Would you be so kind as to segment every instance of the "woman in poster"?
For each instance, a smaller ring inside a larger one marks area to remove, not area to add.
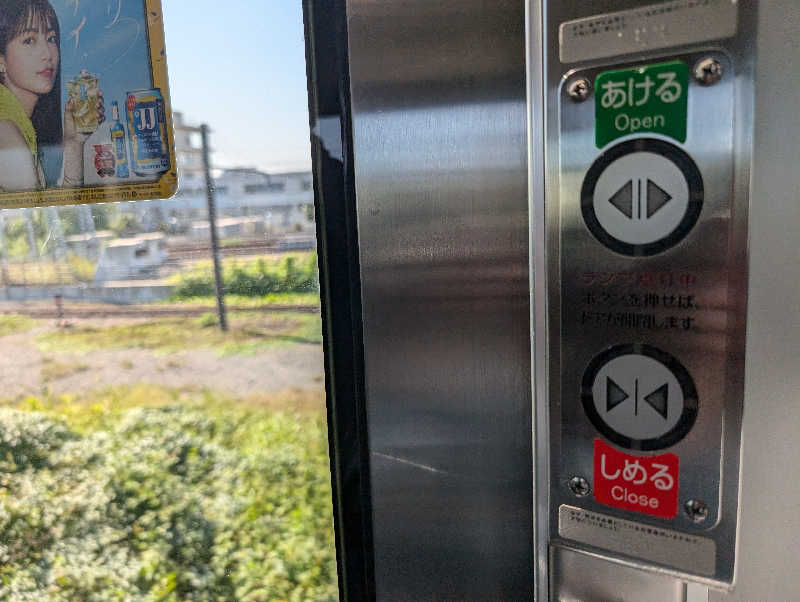
[[[72,113],[72,99],[67,104],[62,123],[61,108],[60,30],[57,15],[48,0],[0,0],[0,191],[33,190],[58,186],[69,187],[80,187],[84,182],[83,147],[88,135],[78,133]],[[104,121],[104,107],[101,94],[97,103],[98,123]]]

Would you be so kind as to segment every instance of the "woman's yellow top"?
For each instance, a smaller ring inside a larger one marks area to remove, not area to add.
[[[38,150],[35,130],[33,124],[15,95],[6,87],[0,84],[0,121],[10,121],[16,125],[24,138],[33,156],[35,164],[38,164]]]
[[[27,144],[32,154],[35,168],[35,174],[38,181],[38,188],[43,189],[45,186],[45,179],[38,155],[38,147],[36,133],[33,124],[15,95],[5,86],[0,83],[0,121],[9,121],[16,125]],[[5,191],[1,186],[0,191]]]

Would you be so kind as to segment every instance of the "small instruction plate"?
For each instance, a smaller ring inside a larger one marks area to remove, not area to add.
[[[572,20],[561,24],[559,34],[561,63],[570,63],[696,43],[732,37],[737,32],[738,12],[738,0],[675,0],[633,9]]]
[[[660,564],[682,571],[703,576],[713,576],[716,568],[716,543],[711,539],[631,521],[562,504],[559,508],[559,520],[558,531],[560,536],[566,539]]]

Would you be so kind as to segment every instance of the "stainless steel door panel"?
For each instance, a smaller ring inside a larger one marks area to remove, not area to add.
[[[657,575],[608,561],[601,558],[556,545],[551,547],[551,577],[550,588],[553,601],[562,602],[687,602],[686,585],[677,580],[666,575]]]
[[[795,0],[773,0],[760,3],[755,96],[753,168],[750,213],[750,268],[741,479],[741,501],[736,584],[730,593],[711,592],[712,602],[788,601],[800,598],[800,517],[800,483],[796,464],[800,454],[800,402],[800,367],[797,356],[800,351],[800,174],[798,155],[800,123],[797,101],[800,78],[800,7]]]
[[[531,415],[528,262],[524,2],[467,0],[382,2],[351,0],[348,4],[356,184],[362,278],[367,405],[370,437],[376,585],[379,600],[446,600],[531,599],[533,585]]]

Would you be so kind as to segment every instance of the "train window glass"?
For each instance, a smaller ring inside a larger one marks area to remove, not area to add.
[[[198,0],[191,3],[163,1],[180,189],[170,200],[0,210],[0,600],[332,600],[338,598],[327,436],[301,3],[271,2]],[[208,124],[228,331],[222,331],[216,303],[200,124]],[[49,0],[59,10],[81,11],[86,3]],[[77,34],[62,33],[60,44],[78,44]],[[112,16],[119,2],[104,0]]]

